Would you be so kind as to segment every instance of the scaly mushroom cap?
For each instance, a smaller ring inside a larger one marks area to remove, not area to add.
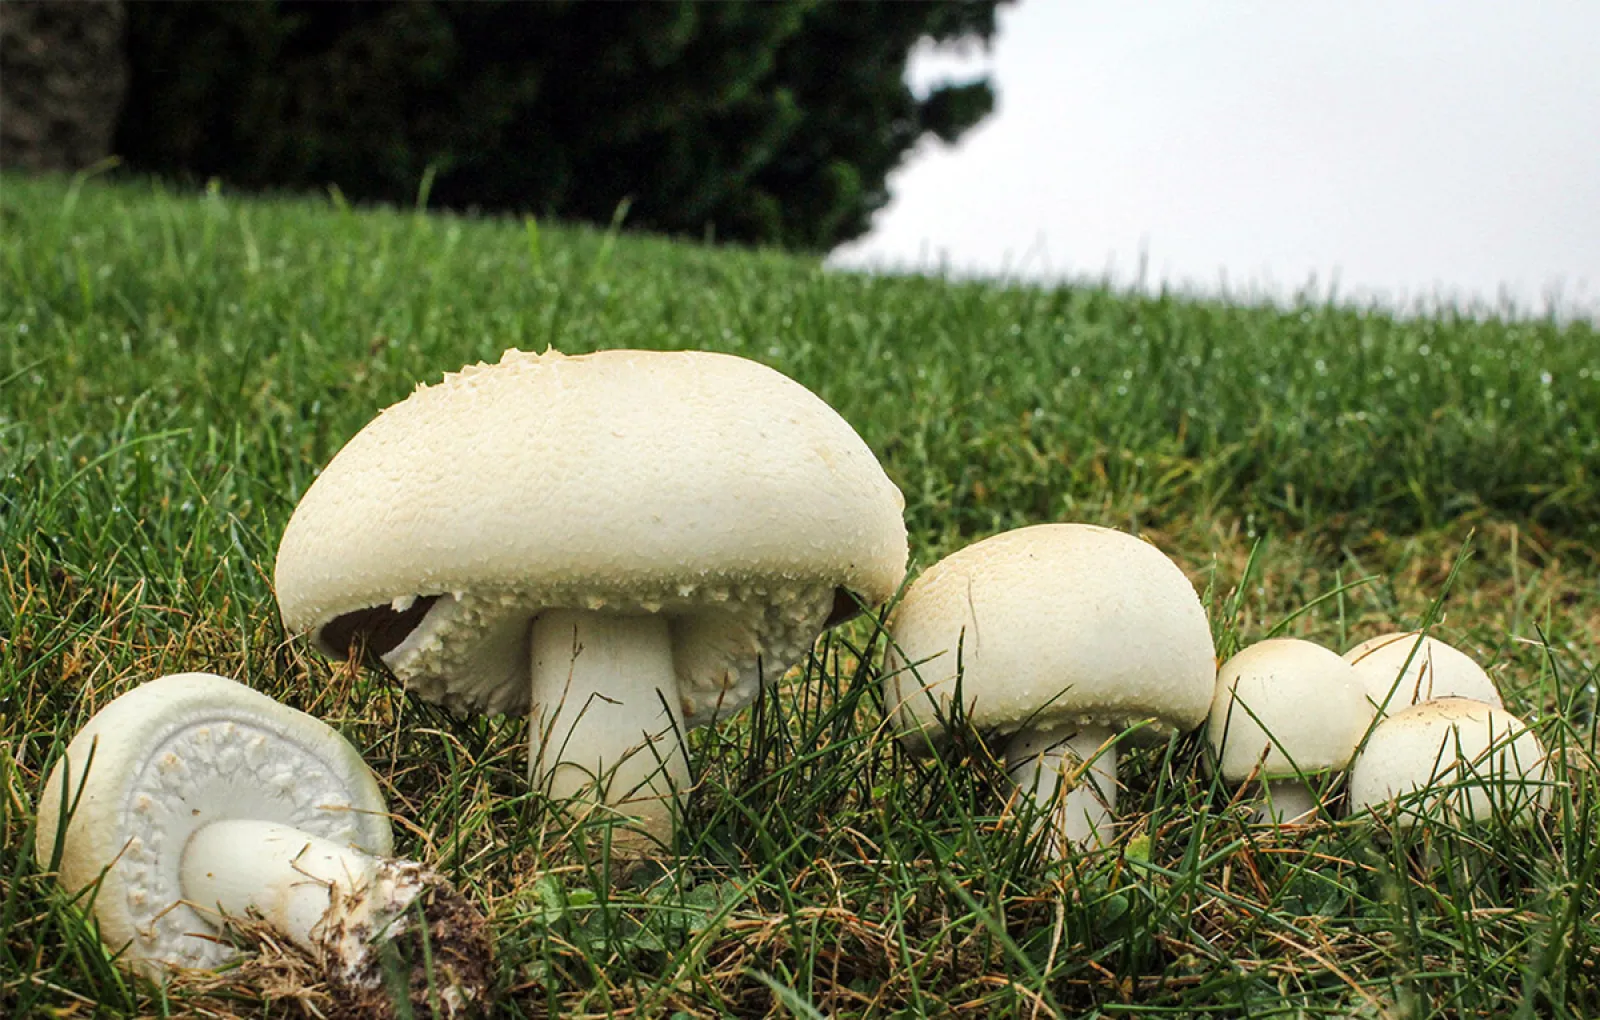
[[[1140,731],[1148,739],[1193,729],[1205,720],[1215,681],[1214,649],[1204,608],[1185,574],[1157,548],[1122,532],[1084,524],[1048,524],[1009,531],[968,546],[934,565],[911,586],[893,614],[885,694],[910,747],[922,749],[942,736],[941,714],[948,716],[960,659],[962,702],[973,726],[1004,732],[1078,723],[1121,729],[1146,720],[1152,724]]]
[[[1550,803],[1551,791],[1547,784],[1547,754],[1540,740],[1520,719],[1500,708],[1463,698],[1441,698],[1416,705],[1385,718],[1373,729],[1350,774],[1351,812],[1378,807],[1421,790],[1437,791],[1404,808],[1396,821],[1407,828],[1432,814],[1453,822],[1485,819],[1496,813],[1508,813],[1518,820],[1527,821]]]
[[[530,619],[549,608],[604,610],[620,614],[662,613],[669,616],[683,713],[690,726],[738,708],[754,696],[760,673],[774,679],[802,656],[825,625],[893,595],[904,574],[907,550],[902,497],[856,432],[822,400],[782,374],[744,358],[700,352],[609,351],[576,357],[509,350],[496,365],[473,365],[383,411],[344,447],[305,494],[284,532],[276,563],[276,589],[285,625],[293,632],[312,632],[325,653],[343,655],[358,634],[419,695],[460,709],[528,712],[527,636]]]
[[[1354,666],[1372,701],[1380,712],[1397,711],[1414,704],[1445,697],[1460,697],[1503,708],[1501,695],[1487,673],[1470,657],[1437,638],[1410,632],[1385,634],[1364,641],[1346,652],[1343,657]]]
[[[243,819],[277,822],[380,856],[393,852],[386,806],[372,774],[353,747],[327,725],[231,680],[210,674],[190,673],[162,677],[132,689],[97,712],[71,742],[51,772],[39,802],[35,855],[41,869],[49,870],[60,840],[59,883],[74,893],[105,877],[92,902],[103,943],[133,960],[180,967],[215,968],[235,954],[225,939],[204,937],[218,931],[215,922],[183,902],[180,866],[185,846],[196,831],[212,822]],[[61,832],[64,809],[70,812],[70,824]]]
[[[1345,769],[1372,720],[1373,709],[1352,666],[1337,654],[1312,642],[1296,639],[1269,639],[1248,647],[1230,658],[1220,669],[1209,717],[1208,738],[1218,757],[1223,777],[1231,782],[1244,781],[1259,767],[1262,780],[1284,779]]]

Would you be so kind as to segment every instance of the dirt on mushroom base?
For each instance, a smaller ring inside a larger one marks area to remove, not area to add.
[[[480,1014],[495,976],[491,932],[482,914],[440,876],[428,869],[420,869],[427,887],[414,902],[412,911],[420,909],[428,921],[425,931],[414,923],[391,939],[381,952],[368,955],[371,968],[345,975],[290,942],[268,924],[256,919],[229,918],[227,931],[248,953],[234,969],[219,973],[185,970],[177,980],[190,991],[296,1005],[303,1015],[320,1020],[396,1020],[407,1013],[398,1008],[397,993],[402,991],[411,1015],[418,1017],[466,1017]],[[324,947],[367,938],[373,932],[333,925],[323,936]],[[330,948],[319,955],[330,960]]]
[[[386,862],[388,874],[373,884],[381,888],[423,885],[403,914],[385,926],[372,924],[373,912],[361,902],[372,892],[366,888],[329,908],[330,920],[318,934],[319,947],[335,996],[333,1016],[359,1020],[390,1020],[405,1014],[396,1007],[402,992],[414,1016],[465,1017],[484,1004],[493,974],[492,940],[485,918],[438,873],[410,861]],[[426,923],[418,926],[419,915]],[[364,920],[346,921],[353,916]]]

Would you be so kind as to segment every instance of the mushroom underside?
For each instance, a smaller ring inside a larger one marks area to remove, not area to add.
[[[552,610],[581,610],[625,616],[661,615],[669,621],[682,715],[691,729],[737,710],[753,699],[761,679],[773,680],[806,655],[819,632],[861,612],[865,601],[848,589],[824,581],[779,581],[771,582],[677,582],[598,590],[570,585],[531,590],[479,589],[471,592],[398,596],[391,602],[335,614],[316,630],[318,646],[333,657],[362,652],[369,663],[380,660],[417,695],[457,711],[527,714],[533,710],[528,679],[528,642],[534,620]]]

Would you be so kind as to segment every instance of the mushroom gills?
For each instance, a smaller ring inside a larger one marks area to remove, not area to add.
[[[440,595],[412,597],[404,609],[397,609],[405,600],[346,613],[331,620],[321,628],[317,636],[317,644],[326,654],[336,657],[346,656],[359,649],[363,649],[368,660],[380,659],[402,644],[422,622]]]
[[[823,629],[830,629],[846,622],[864,613],[867,600],[842,586],[835,589],[832,607],[823,624]]]

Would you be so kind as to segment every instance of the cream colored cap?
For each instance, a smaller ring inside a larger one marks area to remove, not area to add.
[[[1373,729],[1350,774],[1351,812],[1380,807],[1416,791],[1433,789],[1437,792],[1405,807],[1396,820],[1406,828],[1430,815],[1454,822],[1486,818],[1495,813],[1509,813],[1526,821],[1549,804],[1552,790],[1545,783],[1547,773],[1546,750],[1536,735],[1518,718],[1500,708],[1468,699],[1451,697],[1424,702],[1387,717]]]
[[[1485,671],[1472,659],[1452,646],[1434,637],[1409,632],[1384,634],[1364,641],[1345,653],[1344,659],[1353,664],[1373,703],[1380,710],[1399,710],[1411,705],[1443,697],[1462,697],[1499,707],[1503,705],[1500,693]]]
[[[962,667],[961,692],[968,719],[977,727],[1002,731],[1082,723],[1119,729],[1149,720],[1146,737],[1193,729],[1205,719],[1215,680],[1214,651],[1206,615],[1192,585],[1179,568],[1155,547],[1122,532],[1081,524],[1047,524],[1002,533],[962,549],[930,568],[911,586],[893,614],[884,694],[912,748],[927,746],[915,733],[938,739],[956,689],[958,655]]]
[[[509,350],[496,365],[473,365],[383,411],[341,450],[303,497],[285,531],[276,562],[276,589],[285,625],[294,633],[314,632],[323,651],[344,655],[354,633],[362,633],[403,680],[423,696],[462,709],[526,712],[528,708],[526,633],[532,617],[547,607],[666,614],[672,621],[675,661],[686,720],[692,725],[753,698],[760,666],[774,679],[805,653],[827,621],[889,598],[903,578],[907,553],[902,498],[859,435],[822,400],[786,376],[750,360],[705,352],[610,351],[576,357]]]
[[[385,857],[393,851],[387,809],[376,782],[356,750],[329,725],[226,678],[201,672],[164,676],[132,689],[105,706],[78,732],[52,770],[39,801],[35,856],[41,870],[48,870],[60,840],[59,883],[73,893],[101,881],[92,903],[103,943],[132,961],[205,969],[220,965],[236,955],[229,942],[216,934],[216,924],[184,901],[180,869],[184,848],[195,831],[212,822],[244,819],[285,823],[314,835]],[[61,830],[64,805],[73,810],[65,834]]]
[[[1374,711],[1352,666],[1332,651],[1308,641],[1296,639],[1269,639],[1248,647],[1230,658],[1219,671],[1208,721],[1208,739],[1217,754],[1224,779],[1240,783],[1258,769],[1262,780],[1283,779],[1345,769],[1372,721]]]

